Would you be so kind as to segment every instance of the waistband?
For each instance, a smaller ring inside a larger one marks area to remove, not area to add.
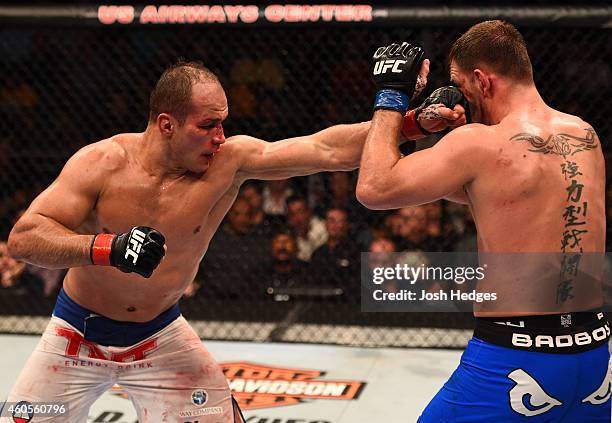
[[[473,337],[493,344],[521,350],[539,352],[564,354],[585,352],[607,343],[610,337],[610,324],[602,311],[589,311],[564,314],[510,317],[477,317]]]
[[[158,332],[180,316],[180,310],[177,303],[150,321],[146,322],[127,322],[114,320],[97,314],[81,306],[71,299],[62,288],[59,293],[52,315],[64,320],[81,332],[86,340],[105,346],[125,347],[134,345]]]

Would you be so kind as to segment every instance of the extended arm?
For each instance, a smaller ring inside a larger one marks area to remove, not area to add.
[[[349,125],[336,125],[311,135],[293,138],[275,142],[267,142],[253,137],[243,136],[231,137],[227,144],[234,143],[235,152],[241,156],[239,172],[246,179],[252,178],[261,179],[283,179],[289,177],[306,175],[323,171],[348,171],[358,167],[364,142],[370,126],[369,122]]]

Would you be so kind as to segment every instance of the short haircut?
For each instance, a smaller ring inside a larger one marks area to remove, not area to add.
[[[338,211],[344,214],[347,219],[348,219],[349,215],[349,213],[347,209],[343,207],[337,207],[333,206],[331,207],[325,211],[325,215],[327,218],[327,214],[332,211]]]
[[[166,113],[170,114],[178,120],[181,126],[184,122],[191,109],[191,101],[192,87],[197,83],[219,83],[217,76],[200,62],[196,61],[179,61],[166,69],[160,77],[150,95],[149,122],[154,122],[160,113]]]
[[[307,199],[303,195],[297,194],[293,194],[287,198],[286,203],[288,205],[295,202],[303,202],[307,208],[310,208]]]
[[[296,235],[294,231],[290,228],[286,226],[279,226],[273,231],[271,239],[272,240],[276,239],[277,237],[282,235],[287,236],[293,239],[294,240],[296,239]]]
[[[469,72],[478,67],[485,67],[501,75],[522,83],[533,83],[533,77],[532,66],[524,39],[517,29],[511,24],[501,20],[492,20],[479,23],[473,26],[458,39],[452,45],[449,55],[449,64],[453,61],[463,71]]]

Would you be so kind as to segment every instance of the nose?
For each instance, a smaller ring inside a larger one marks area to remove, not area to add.
[[[219,145],[224,144],[225,140],[224,132],[222,124],[218,124],[215,128],[215,132],[213,136],[212,140],[214,144]]]

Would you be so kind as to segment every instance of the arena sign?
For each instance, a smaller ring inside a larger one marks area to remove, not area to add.
[[[239,404],[242,410],[249,410],[301,404],[310,400],[357,400],[366,383],[361,381],[347,380],[336,380],[320,379],[325,375],[325,371],[278,367],[246,362],[228,362],[220,363],[234,397]],[[116,384],[112,389],[113,394],[127,399],[127,394]]]
[[[365,386],[366,382],[356,381],[319,379],[326,374],[323,371],[276,367],[246,362],[228,362],[220,363],[234,396],[243,410],[257,409],[299,404],[311,400],[319,399],[328,400],[356,400]]]
[[[234,24],[250,24],[258,22],[277,23],[334,22],[372,22],[372,5],[291,5],[273,4],[267,6],[245,5],[147,5],[143,7],[137,7],[129,5],[99,5],[97,12],[98,22],[105,25],[118,24]]]

